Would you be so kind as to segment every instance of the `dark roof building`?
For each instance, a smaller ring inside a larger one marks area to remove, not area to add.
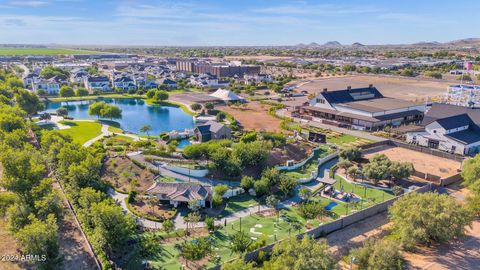
[[[347,87],[347,89],[331,91],[325,89],[309,102],[309,106],[303,106],[300,110],[301,116],[317,121],[340,126],[345,126],[357,129],[379,129],[387,125],[391,125],[396,126],[408,122],[418,122],[422,120],[425,107],[423,104],[416,103],[409,101],[385,97],[380,93],[378,89],[370,85],[369,87],[363,88],[355,88]]]
[[[200,142],[205,142],[214,139],[230,139],[231,137],[231,129],[227,126],[224,124],[219,123],[214,121],[208,121],[207,123],[200,125],[199,125],[195,128],[194,132]]]
[[[193,201],[197,201],[200,205],[200,206],[205,207],[209,203],[211,207],[212,194],[213,195],[211,186],[194,183],[167,183],[157,182],[154,187],[149,188],[146,192],[153,195],[157,196],[161,200],[167,200],[176,207],[180,203],[189,203]]]
[[[470,115],[474,114],[475,110],[464,108],[454,108],[449,105],[447,107],[443,106],[435,106],[434,111],[429,110],[425,117],[429,116],[428,120],[422,122],[423,128],[420,130],[407,133],[406,138],[407,142],[431,148],[462,155],[474,155],[480,152],[480,126],[472,120]],[[439,108],[451,108],[455,111],[461,114],[449,115],[452,113],[439,110]],[[439,117],[442,115],[448,115],[444,117]]]

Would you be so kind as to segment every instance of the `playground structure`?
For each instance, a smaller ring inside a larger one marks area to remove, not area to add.
[[[473,63],[466,61],[464,64],[464,69],[461,73],[460,84],[456,85],[450,85],[444,100],[447,103],[459,106],[470,107],[472,108],[480,106],[480,85],[476,85],[468,82],[464,83],[464,74],[471,78],[467,81],[472,81],[470,79],[478,74],[474,71]]]
[[[459,106],[470,107],[480,107],[480,85],[471,85],[462,84],[458,85],[450,85],[449,87],[444,101],[447,103]]]

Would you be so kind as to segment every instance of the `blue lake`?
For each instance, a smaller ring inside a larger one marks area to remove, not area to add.
[[[182,131],[187,128],[194,128],[194,121],[192,116],[184,112],[179,108],[175,107],[152,105],[148,105],[143,99],[119,98],[105,98],[100,100],[118,106],[122,111],[122,118],[113,120],[119,123],[121,128],[126,131],[139,134],[142,126],[149,125],[153,128],[149,133],[151,135],[158,135],[162,132],[168,132],[173,130]],[[68,116],[77,119],[97,119],[97,117],[88,115],[88,106],[96,101],[94,100],[87,100],[85,101],[49,102],[46,106],[46,112],[54,112],[62,106],[67,108],[69,113]]]

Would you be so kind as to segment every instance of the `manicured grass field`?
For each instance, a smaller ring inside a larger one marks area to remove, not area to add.
[[[120,124],[118,122],[109,120],[99,120],[100,123],[110,126],[108,128],[109,133],[110,132],[121,133],[124,131],[120,128]]]
[[[370,206],[372,205],[394,197],[394,195],[390,192],[378,189],[356,185],[349,182],[345,180],[339,175],[335,175],[334,179],[338,181],[333,185],[337,190],[341,190],[342,186],[345,192],[351,192],[361,197],[365,201],[364,206]]]
[[[248,208],[254,206],[258,205],[258,202],[253,197],[248,194],[244,194],[237,196],[233,197],[229,200],[227,205],[223,212],[219,216],[224,217],[230,215],[234,213]]]
[[[61,124],[70,126],[70,128],[56,131],[65,134],[66,134],[71,136],[75,142],[83,144],[89,140],[98,136],[101,134],[101,124],[97,122],[83,121],[60,121]]]
[[[277,225],[277,216],[265,217],[259,216],[254,213],[250,216],[242,218],[241,223],[241,230],[248,234],[252,241],[259,241],[263,239],[268,243],[272,243],[276,240],[286,238],[290,235],[294,235],[306,229],[297,230],[291,225],[291,221],[305,225],[307,221],[302,218],[293,210],[285,210],[288,218],[290,222],[283,220],[281,217]],[[240,229],[240,220],[227,224],[227,226],[217,231],[210,236],[212,243],[213,257],[220,256],[221,262],[225,262],[238,256],[232,253],[229,247],[229,236],[237,233]],[[175,247],[176,244],[180,244],[184,241],[179,241],[174,243],[162,244],[162,251],[150,258],[150,262],[156,267],[160,269],[182,269],[178,259],[179,252]],[[318,226],[320,221],[309,221],[312,226]],[[129,269],[137,269],[133,262],[129,265]],[[206,267],[215,266],[212,261]]]
[[[81,54],[96,54],[96,52],[79,50],[64,49],[56,48],[0,48],[0,55],[58,55]]]

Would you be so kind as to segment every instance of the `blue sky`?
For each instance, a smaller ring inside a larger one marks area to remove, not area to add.
[[[217,0],[190,1],[150,0],[0,0],[0,43],[22,43],[45,44],[51,43],[68,44],[127,45],[172,45],[289,45],[314,42],[322,43],[333,40],[346,44],[357,42],[368,44],[387,44],[410,43],[422,41],[446,41],[469,37],[480,37],[479,19],[480,1],[476,0],[453,1],[435,0],[381,0],[309,1],[263,0]]]

